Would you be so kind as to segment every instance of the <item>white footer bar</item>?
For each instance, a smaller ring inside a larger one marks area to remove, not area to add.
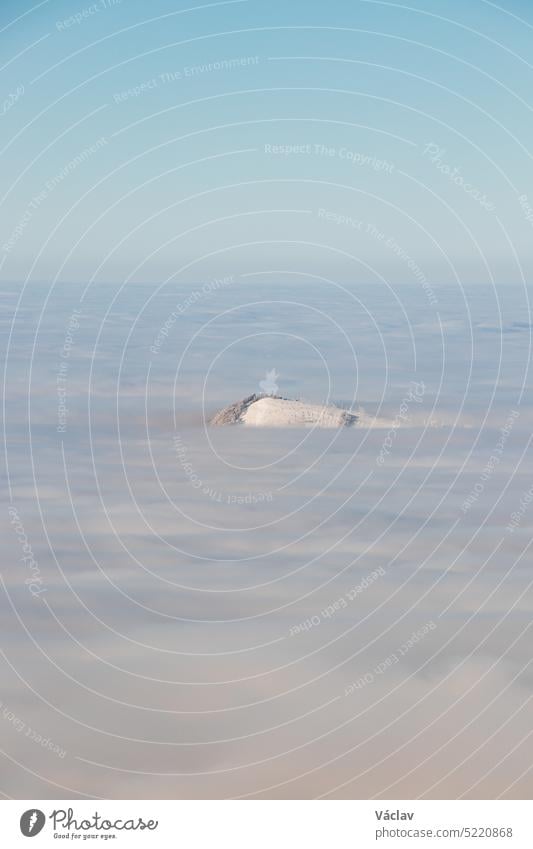
[[[477,847],[481,849],[533,849],[532,803],[528,801],[291,801],[161,801],[145,800],[105,801],[8,800],[0,802],[0,824],[1,844],[6,847],[23,846],[45,847],[70,845],[132,847],[185,847],[189,849],[216,849],[227,846],[236,849],[332,849],[378,847]]]

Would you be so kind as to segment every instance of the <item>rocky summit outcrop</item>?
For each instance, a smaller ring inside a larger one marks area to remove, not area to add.
[[[210,421],[211,426],[222,426],[240,424],[258,427],[309,427],[334,428],[354,426],[358,421],[358,415],[335,406],[316,405],[272,395],[252,394],[246,398],[231,405],[219,411]]]

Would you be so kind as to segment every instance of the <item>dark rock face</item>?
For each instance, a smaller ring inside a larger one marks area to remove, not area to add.
[[[343,411],[342,418],[343,416],[344,426],[349,427],[355,426],[359,420],[359,416],[353,413],[347,411]]]
[[[263,395],[254,393],[246,398],[224,408],[217,413],[213,417],[208,423],[213,426],[221,426],[235,424],[239,423],[242,416],[251,404],[265,396]]]

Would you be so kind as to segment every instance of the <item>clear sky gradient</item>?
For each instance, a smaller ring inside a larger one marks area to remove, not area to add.
[[[123,280],[159,280],[175,274],[181,279],[288,268],[365,282],[380,274],[393,283],[412,282],[415,264],[432,282],[520,282],[530,277],[533,218],[531,64],[532,10],[527,2],[386,2],[281,3],[252,0],[213,3],[99,0],[95,3],[46,1],[32,5],[4,1],[0,13],[2,105],[1,272],[3,280]]]

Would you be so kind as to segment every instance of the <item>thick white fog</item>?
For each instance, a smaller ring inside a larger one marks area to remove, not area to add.
[[[533,482],[531,472],[531,330],[527,292],[511,286],[434,287],[369,285],[348,286],[288,273],[240,276],[224,269],[218,279],[145,285],[75,285],[10,287],[2,313],[2,329],[11,334],[7,359],[5,421],[8,486],[3,519],[2,618],[9,636],[1,658],[4,785],[15,798],[206,798],[531,797],[531,670]],[[342,429],[210,428],[205,423],[217,409],[265,388],[286,397],[362,410],[363,426]]]

